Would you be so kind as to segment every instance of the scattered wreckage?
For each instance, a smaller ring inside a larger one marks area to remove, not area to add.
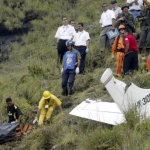
[[[125,115],[123,114],[133,108],[136,108],[136,111],[140,118],[148,118],[150,115],[150,89],[143,89],[138,87],[134,84],[132,83],[128,86],[123,82],[115,78],[110,68],[108,68],[103,74],[100,79],[109,93],[113,99],[115,103],[108,102],[104,102],[100,100],[95,101],[87,99],[88,100],[84,101],[76,107],[69,114],[84,118],[93,120],[112,125],[117,125],[126,122]]]

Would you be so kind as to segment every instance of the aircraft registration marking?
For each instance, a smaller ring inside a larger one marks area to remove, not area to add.
[[[143,98],[136,103],[137,108],[138,107],[143,107],[141,106],[148,104],[146,103],[150,102],[150,94],[149,94],[144,98]]]

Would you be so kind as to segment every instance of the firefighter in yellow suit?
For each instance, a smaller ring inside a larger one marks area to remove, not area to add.
[[[43,125],[43,121],[48,121],[50,118],[52,114],[55,107],[55,105],[59,107],[58,108],[62,111],[61,102],[56,96],[52,95],[49,91],[45,91],[43,94],[43,96],[40,101],[39,103],[38,110],[38,111],[34,120],[33,123],[34,125],[37,121],[39,126],[42,125]],[[38,119],[39,117],[39,121]]]
[[[116,67],[116,74],[119,78],[121,75],[121,71],[124,58],[124,55],[125,49],[122,35],[120,33],[120,35],[116,37],[112,48],[112,58],[114,58],[115,52],[117,52],[117,56]],[[124,25],[120,25],[118,29],[119,29],[119,32],[122,28],[123,29],[126,27]]]

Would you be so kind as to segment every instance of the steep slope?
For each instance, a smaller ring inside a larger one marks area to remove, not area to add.
[[[0,146],[0,150],[5,150],[9,149],[14,150],[50,150],[53,146],[58,145],[55,149],[68,150],[104,150],[109,149],[114,150],[127,149],[131,150],[136,149],[140,149],[144,150],[149,149],[149,138],[150,131],[149,127],[150,123],[148,119],[143,123],[139,124],[137,119],[133,112],[127,113],[128,123],[115,127],[106,125],[96,122],[68,115],[70,111],[81,102],[87,98],[98,99],[100,98],[105,101],[112,101],[112,99],[99,81],[101,75],[106,68],[111,67],[115,72],[115,60],[112,60],[110,52],[106,49],[103,57],[99,55],[99,36],[100,34],[99,21],[102,10],[101,7],[102,3],[106,2],[111,3],[107,0],[78,0],[74,1],[70,0],[38,0],[34,1],[30,0],[2,0],[0,7],[1,14],[0,18],[1,22],[8,30],[12,30],[21,28],[25,20],[30,20],[34,30],[32,30],[22,36],[22,43],[12,42],[9,48],[9,61],[0,64],[0,111],[0,121],[7,119],[5,99],[8,97],[12,97],[13,101],[20,107],[24,115],[23,122],[27,122],[32,123],[35,114],[32,112],[37,110],[37,106],[44,90],[49,90],[61,100],[63,104],[63,109],[64,113],[60,114],[57,109],[56,109],[50,122],[44,126],[36,129],[30,135],[26,136],[20,141],[7,143]],[[77,75],[74,88],[76,92],[73,96],[65,97],[61,96],[61,77],[60,72],[61,66],[57,67],[57,58],[56,41],[54,38],[57,28],[62,24],[62,16],[66,16],[70,19],[74,19],[77,23],[82,21],[85,25],[85,29],[90,33],[91,39],[90,53],[87,55],[86,64],[86,72],[85,76]],[[149,88],[150,76],[147,76],[144,71],[145,64],[139,56],[140,64],[139,71],[132,77],[128,76],[122,79],[125,83],[133,82],[143,88]],[[123,2],[118,0],[120,5]]]

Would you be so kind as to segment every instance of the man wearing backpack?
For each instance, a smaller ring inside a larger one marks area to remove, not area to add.
[[[116,74],[119,78],[121,76],[122,62],[123,64],[124,56],[124,52],[125,50],[124,49],[123,38],[121,34],[117,37],[116,36],[112,49],[112,58],[114,58],[115,52],[117,52],[117,56],[116,67]],[[120,25],[118,29],[119,29],[119,31],[126,28],[125,27],[124,25]]]

